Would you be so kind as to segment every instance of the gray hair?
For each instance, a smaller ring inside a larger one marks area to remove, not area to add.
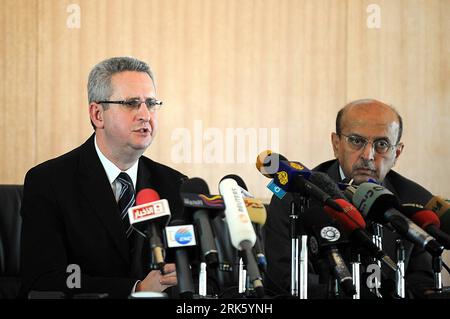
[[[88,99],[89,103],[102,100],[107,99],[112,95],[111,78],[114,74],[127,71],[146,72],[154,82],[153,74],[148,64],[133,57],[114,57],[103,61],[94,66],[89,75],[88,82]]]
[[[89,104],[93,102],[109,99],[113,93],[112,90],[111,79],[114,74],[127,71],[143,72],[149,75],[154,84],[154,79],[153,74],[148,64],[133,57],[114,57],[103,61],[94,66],[89,75],[87,88],[88,90],[88,98]],[[91,120],[91,125],[95,128]],[[104,109],[108,108],[105,104]]]

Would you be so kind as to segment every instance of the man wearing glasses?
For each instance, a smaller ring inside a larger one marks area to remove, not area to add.
[[[393,109],[389,106],[381,102],[373,100],[358,100],[347,105],[339,111],[336,120],[336,133],[332,133],[332,143],[336,161],[326,162],[331,165],[321,165],[319,170],[324,170],[324,168],[334,166],[339,172],[339,178],[332,176],[339,180],[348,179],[353,179],[354,184],[359,184],[366,181],[370,178],[378,181],[383,182],[403,150],[404,145],[400,141],[402,135],[403,125],[400,115]],[[396,173],[392,172],[389,177]]]
[[[144,291],[161,292],[167,288],[177,284],[175,264],[166,264],[162,272],[149,269],[151,253],[145,238],[130,226],[127,209],[135,204],[136,195],[142,188],[154,188],[162,198],[168,199],[172,215],[178,214],[183,207],[178,195],[180,185],[185,176],[142,155],[154,139],[157,129],[157,111],[163,102],[156,99],[156,91],[151,70],[146,63],[130,57],[119,57],[102,61],[91,70],[88,81],[89,114],[91,123],[95,131],[87,141],[73,151],[32,168],[25,177],[22,213],[23,218],[22,239],[22,296],[26,296],[31,291],[59,291],[69,296],[85,293],[106,294],[113,298],[126,298],[133,292]],[[80,281],[70,279],[69,265],[79,267]]]
[[[401,141],[403,125],[401,117],[395,109],[377,100],[366,99],[352,102],[348,104],[338,112],[336,120],[336,131],[331,137],[333,149],[336,159],[321,164],[313,170],[326,173],[336,182],[346,181],[357,185],[371,179],[377,181],[396,195],[402,203],[414,203],[424,205],[431,199],[432,194],[416,183],[391,170],[399,157],[404,147]],[[268,271],[270,277],[276,290],[289,288],[290,278],[289,267],[286,263],[290,254],[290,240],[287,235],[289,224],[289,211],[291,198],[288,193],[283,200],[273,197],[270,205],[268,219],[266,225],[266,252],[269,260]],[[422,249],[415,247],[408,242],[404,241],[406,256],[405,260],[407,297],[423,297],[423,289],[433,287],[433,274],[431,268],[431,256]],[[396,251],[396,237],[387,227],[383,227],[383,250],[387,252],[393,260],[397,260]],[[371,297],[362,288],[362,296]],[[361,281],[364,289],[365,279]],[[318,292],[319,297],[326,296]],[[284,252],[278,247],[285,247]]]

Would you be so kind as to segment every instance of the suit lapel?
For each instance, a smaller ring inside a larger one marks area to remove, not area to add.
[[[79,183],[81,191],[110,235],[113,242],[126,263],[130,263],[129,247],[127,239],[122,227],[117,204],[105,171],[95,150],[94,141],[94,135],[82,146],[81,158],[80,162]]]
[[[326,172],[326,174],[330,176],[335,182],[341,182],[341,178],[339,170],[339,163],[337,160],[333,162],[333,163],[328,169]]]
[[[137,180],[136,185],[136,192],[138,192],[143,189],[146,188],[153,188],[150,174],[150,170],[143,162],[142,157],[139,161],[138,168]]]

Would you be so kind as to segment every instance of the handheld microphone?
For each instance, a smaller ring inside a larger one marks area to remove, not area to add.
[[[431,200],[425,205],[425,208],[434,211],[439,217],[441,226],[441,230],[448,234],[450,234],[450,203],[443,198],[439,196],[433,196]]]
[[[246,206],[250,219],[255,230],[256,236],[255,244],[252,249],[256,257],[257,262],[259,269],[263,272],[265,272],[267,268],[267,262],[263,248],[259,238],[259,234],[261,234],[261,227],[265,224],[266,216],[266,211],[264,206],[261,201],[256,200],[252,197],[244,197],[244,202]],[[240,188],[243,196],[247,196],[250,194],[246,185],[242,178],[237,175],[231,174],[226,176],[227,178],[231,178],[235,180]]]
[[[430,210],[424,208],[423,206],[415,204],[403,204],[401,208],[402,213],[403,213],[419,226],[437,239],[437,241],[443,245],[445,249],[450,249],[450,236],[439,229],[441,224],[439,218],[436,213]]]
[[[214,236],[210,221],[210,213],[209,209],[203,208],[186,208],[185,211],[189,212],[195,225],[199,235],[201,248],[203,257],[209,267],[217,268],[218,264],[218,252],[214,237]],[[201,199],[201,203],[205,204],[209,189],[205,181],[200,178],[192,178],[185,181],[181,186],[181,195],[185,203],[187,198],[183,194],[189,193],[198,195]]]
[[[128,213],[130,223],[134,229],[143,235],[148,238],[155,262],[162,273],[165,264],[164,259],[164,246],[161,239],[161,229],[167,225],[171,215],[168,202],[165,198],[161,200],[158,193],[154,190],[150,188],[146,188],[138,191],[136,198],[136,206],[129,208]]]
[[[230,229],[230,233],[231,241],[234,247],[239,250],[243,250],[242,243],[249,243],[252,248],[256,240],[256,235],[251,223],[240,189],[236,181],[232,178],[224,177],[219,184],[219,191],[223,198],[225,205],[225,217]],[[248,247],[248,244],[244,245]]]
[[[232,245],[237,249],[244,252],[244,261],[246,264],[248,274],[258,297],[262,298],[265,294],[260,273],[252,252],[252,248],[256,241],[256,235],[247,211],[242,195],[241,188],[233,175],[223,177],[219,184],[219,191],[223,198],[225,205],[225,217],[229,228]]]
[[[397,232],[412,242],[422,247],[434,256],[440,256],[445,248],[432,237],[399,211],[397,208],[400,206],[397,198],[387,189],[379,185],[365,182],[359,185],[354,194],[352,199],[353,203],[358,209],[364,217],[379,223],[390,223]]]
[[[259,199],[253,198],[244,198],[244,200],[249,216],[253,223],[254,223],[258,224],[262,226],[266,224],[265,223],[267,218],[267,212],[263,202]]]
[[[194,193],[186,192],[182,190],[180,193],[185,207],[192,208],[205,209],[209,210],[222,211],[225,207],[222,197],[219,195],[207,195],[203,193]]]
[[[170,226],[165,227],[165,236],[167,247],[175,251],[175,260],[179,293],[180,297],[186,299],[192,299],[195,292],[188,251],[186,247],[194,246],[196,245],[194,229],[192,225],[187,224],[185,220],[179,219],[170,221]]]
[[[255,229],[256,235],[257,233],[255,244],[253,250],[256,256],[258,266],[262,272],[266,272],[267,268],[267,261],[264,250],[259,237],[258,234],[261,234],[262,228],[265,224],[267,216],[267,213],[263,203],[260,200],[252,198],[244,198],[244,200],[250,219],[252,222]]]
[[[341,207],[335,203],[331,197],[324,191],[308,180],[311,175],[311,171],[299,162],[288,161],[285,157],[269,150],[260,153],[257,158],[256,167],[265,177],[273,178],[273,182],[279,187],[285,191],[290,192],[306,192],[320,201],[338,211],[341,211]]]
[[[373,242],[370,235],[365,231],[366,223],[360,212],[352,204],[345,200],[342,193],[334,181],[329,176],[324,173],[318,172],[313,172],[310,179],[314,183],[333,197],[336,203],[342,207],[343,212],[334,211],[329,205],[324,207],[325,212],[331,217],[337,220],[347,233],[349,233],[349,239],[365,248],[372,258],[375,258],[381,261],[387,266],[394,271],[397,271],[396,263],[382,250],[376,245]]]
[[[348,296],[353,296],[356,292],[356,288],[353,283],[353,278],[344,260],[339,251],[337,246],[347,244],[348,240],[345,234],[342,230],[340,226],[335,223],[320,207],[312,207],[306,209],[300,220],[311,235],[310,240],[310,250],[313,255],[325,255],[331,268],[343,291]],[[318,267],[323,269],[323,266],[319,262]]]

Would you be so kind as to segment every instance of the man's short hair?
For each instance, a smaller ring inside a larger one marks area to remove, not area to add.
[[[350,103],[341,108],[337,114],[336,119],[336,134],[339,135],[342,133],[342,119],[345,112],[348,106],[357,104],[361,104],[371,102],[379,102],[379,101],[371,99],[366,99],[362,100],[357,100]],[[393,106],[384,104],[387,106],[395,113],[398,119],[399,125],[399,130],[398,137],[396,143],[399,143],[401,139],[403,130],[403,122],[402,118],[398,112]]]
[[[133,57],[114,57],[103,61],[94,66],[89,75],[87,88],[88,90],[88,100],[89,104],[93,102],[104,100],[108,100],[113,93],[112,90],[111,79],[114,74],[127,71],[143,72],[149,75],[154,84],[153,74],[148,64]],[[91,120],[91,123],[95,131],[95,127]],[[105,105],[103,106],[105,109],[109,106]]]

